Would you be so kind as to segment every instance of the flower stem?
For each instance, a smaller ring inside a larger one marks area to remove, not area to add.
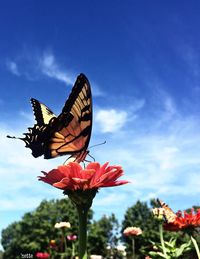
[[[132,258],[135,259],[135,240],[133,236],[132,241]]]
[[[166,251],[165,244],[164,243],[163,232],[163,228],[162,223],[159,223],[159,227],[160,239],[162,247],[162,248],[165,258],[168,258]]]
[[[67,246],[66,241],[64,228],[62,228],[62,242],[63,248],[62,246],[63,251],[61,252],[66,253],[66,248]]]
[[[78,211],[79,225],[79,259],[87,259],[87,221],[88,209],[81,206],[77,206]]]
[[[74,258],[75,254],[75,245],[73,241],[72,243],[72,258]]]
[[[192,241],[196,251],[198,258],[199,259],[200,259],[200,252],[199,248],[195,239],[191,236],[191,241]]]

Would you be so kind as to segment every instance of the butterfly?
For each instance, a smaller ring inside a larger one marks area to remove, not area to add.
[[[27,148],[31,148],[33,157],[37,157],[44,155],[44,159],[49,159],[64,155],[69,155],[72,160],[79,163],[85,160],[85,158],[89,152],[87,149],[89,144],[92,128],[92,97],[90,83],[84,74],[80,74],[77,78],[70,94],[58,118],[47,106],[32,97],[31,102],[34,115],[36,122],[33,127],[28,128],[29,133],[23,133],[24,137],[19,139],[24,141]],[[17,137],[6,136],[10,138],[15,138]]]
[[[175,221],[175,219],[177,216],[169,206],[161,200],[159,199],[157,199],[158,204],[159,202],[160,207],[164,209],[164,214],[163,214],[165,222],[167,223],[171,223]]]

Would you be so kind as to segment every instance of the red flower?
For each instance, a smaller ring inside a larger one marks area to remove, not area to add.
[[[37,252],[36,255],[37,258],[41,258],[46,259],[44,258],[49,258],[50,254],[41,252]]]
[[[67,238],[69,241],[73,241],[77,239],[77,236],[75,235],[68,235]]]
[[[200,210],[199,208],[195,214],[194,209],[192,209],[190,213],[184,212],[183,214],[180,210],[177,214],[176,212],[176,216],[174,220],[174,221],[168,223],[164,223],[164,229],[170,231],[177,231],[187,229],[193,229],[199,227],[200,227]]]
[[[69,190],[73,191],[78,190],[84,190],[97,189],[101,187],[109,187],[116,186],[128,183],[129,182],[124,180],[118,181],[117,180],[123,173],[121,166],[108,166],[108,162],[101,166],[96,162],[92,162],[87,165],[85,169],[82,168],[81,165],[75,162],[70,162],[66,165],[58,166],[58,168],[54,169],[47,173],[43,171],[44,176],[40,176],[39,179],[47,183],[52,185],[57,188],[64,190]]]

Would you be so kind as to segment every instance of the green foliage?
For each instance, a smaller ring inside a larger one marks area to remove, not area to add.
[[[26,253],[34,254],[39,251],[44,252],[50,252],[49,244],[50,240],[54,239],[58,245],[57,249],[62,251],[62,244],[61,239],[62,233],[60,229],[55,229],[54,226],[56,222],[66,221],[71,223],[71,229],[65,229],[65,236],[68,234],[78,234],[78,218],[75,206],[67,199],[62,199],[60,200],[42,201],[40,205],[34,211],[30,213],[26,213],[23,217],[21,221],[12,224],[2,231],[2,245],[5,251],[4,258],[14,259],[21,258],[23,254],[28,254]],[[92,213],[90,210],[89,215],[89,221],[92,217]],[[70,242],[68,242],[68,246],[72,246]]]
[[[99,220],[92,223],[89,228],[88,238],[89,248],[89,253],[92,254],[97,254],[105,256],[107,255],[107,252],[112,253],[112,251],[117,244],[118,240],[118,227],[119,227],[117,219],[115,217],[113,213],[110,217],[104,216]],[[108,245],[111,248],[108,252],[108,248],[107,250]]]
[[[151,242],[155,251],[152,251],[147,254],[149,254],[151,258],[156,259],[158,258],[173,259],[182,257],[184,253],[191,250],[191,242],[190,240],[186,243],[181,244],[178,248],[176,242],[177,241],[176,238],[172,238],[168,241],[166,241],[164,242],[165,246],[166,256],[165,255],[162,251],[162,245],[159,243]]]

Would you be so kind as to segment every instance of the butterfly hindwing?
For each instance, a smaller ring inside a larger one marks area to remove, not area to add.
[[[45,124],[48,124],[50,120],[56,116],[47,106],[37,100],[33,98],[31,98],[31,102],[33,111],[35,118],[36,121],[38,126],[41,126]]]

